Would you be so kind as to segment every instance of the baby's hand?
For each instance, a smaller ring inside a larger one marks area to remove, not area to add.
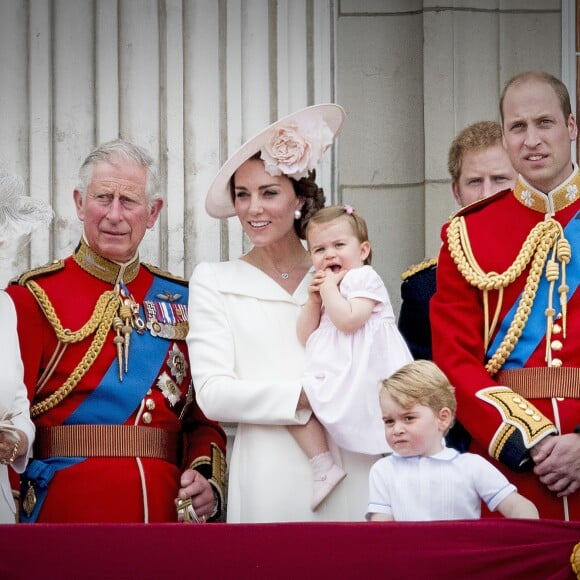
[[[308,290],[309,296],[309,300],[316,303],[321,303],[322,301],[320,294],[320,287],[324,281],[325,277],[325,271],[316,271],[310,283]]]
[[[340,270],[336,273],[329,268],[324,271],[325,273],[325,278],[324,282],[329,285],[331,284],[338,287],[340,283],[346,274],[348,270]]]

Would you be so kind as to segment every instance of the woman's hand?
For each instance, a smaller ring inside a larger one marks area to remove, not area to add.
[[[11,465],[17,459],[25,454],[28,448],[28,439],[25,433],[17,429],[11,429],[9,430],[0,430],[0,464],[7,465]]]

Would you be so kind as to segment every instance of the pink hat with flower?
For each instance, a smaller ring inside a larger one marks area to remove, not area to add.
[[[242,145],[223,165],[214,179],[207,193],[205,205],[208,215],[217,218],[226,218],[235,215],[229,184],[232,176],[243,163],[260,151],[266,170],[272,176],[283,174],[298,181],[307,176],[319,162],[324,152],[330,147],[341,128],[346,115],[344,109],[339,105],[330,103],[310,106],[278,120]]]

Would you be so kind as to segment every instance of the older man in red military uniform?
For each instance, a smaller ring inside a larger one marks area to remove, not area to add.
[[[218,424],[205,418],[195,402],[186,347],[188,288],[184,281],[139,262],[138,247],[148,228],[155,224],[163,203],[157,192],[157,179],[151,157],[144,150],[126,141],[118,140],[101,145],[83,162],[74,196],[77,213],[84,226],[83,238],[72,256],[26,274],[8,289],[18,311],[18,328],[27,385],[37,432],[34,457],[22,479],[21,521],[58,522],[158,522],[194,519],[201,522],[218,517],[224,502],[225,436]]]
[[[580,175],[571,158],[570,144],[578,135],[566,86],[547,73],[529,72],[514,77],[505,87],[501,102],[504,144],[519,178],[514,190],[502,192],[460,211],[443,229],[437,279],[437,291],[431,303],[434,359],[456,387],[459,418],[473,437],[471,450],[495,459],[498,466],[538,508],[542,518],[580,520],[580,435],[575,431],[580,421],[580,269]]]

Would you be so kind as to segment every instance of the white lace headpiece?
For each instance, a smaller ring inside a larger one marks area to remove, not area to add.
[[[21,177],[0,172],[0,240],[30,234],[37,226],[50,223],[53,216],[53,212],[50,206],[41,200],[34,199],[24,194],[25,189],[24,182]]]

